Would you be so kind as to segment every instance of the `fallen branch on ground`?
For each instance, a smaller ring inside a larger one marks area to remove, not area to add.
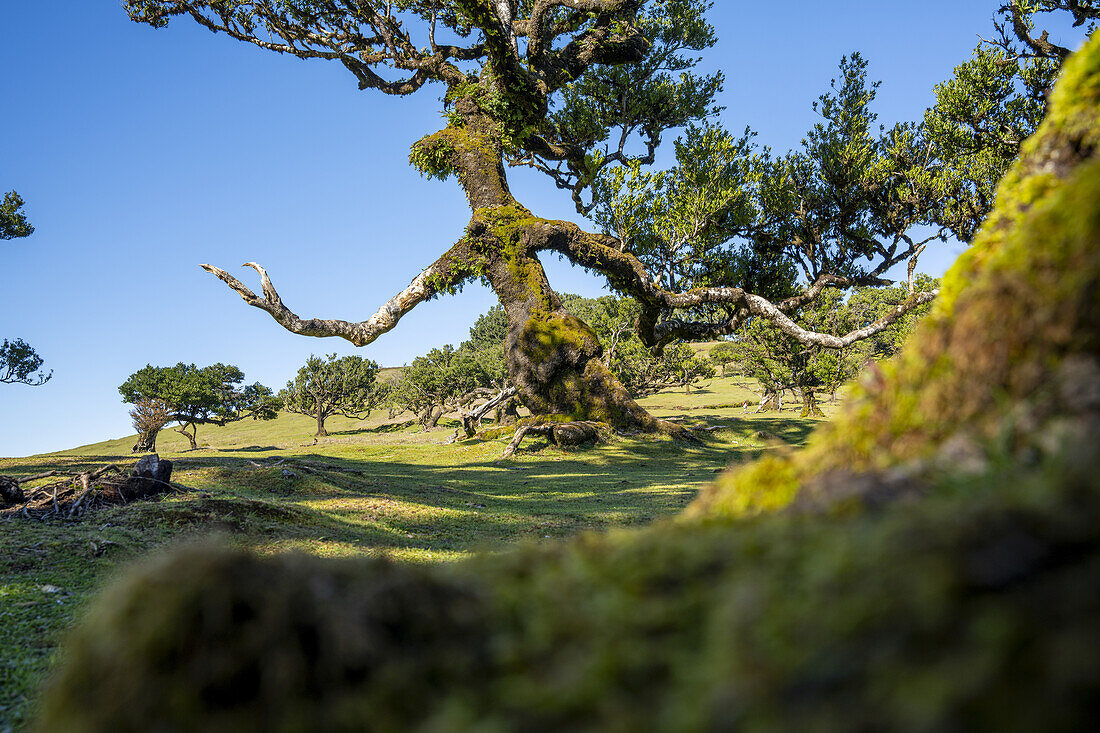
[[[172,463],[153,454],[141,458],[128,474],[113,463],[92,471],[75,472],[53,471],[21,478],[0,475],[0,517],[12,518],[17,516],[42,520],[53,518],[72,519],[82,517],[93,509],[109,505],[126,504],[136,500],[153,498],[169,491],[188,491],[187,487],[170,483]],[[39,479],[64,475],[62,480],[23,491],[20,484]]]

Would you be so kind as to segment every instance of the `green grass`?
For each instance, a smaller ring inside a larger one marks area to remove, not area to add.
[[[195,490],[191,493],[100,511],[77,523],[0,520],[0,731],[21,729],[29,719],[39,685],[55,661],[59,642],[92,594],[128,563],[170,544],[215,534],[260,553],[299,551],[321,556],[383,555],[408,562],[446,562],[516,544],[557,541],[580,532],[641,525],[678,513],[720,469],[775,447],[754,435],[763,430],[797,446],[805,440],[816,421],[799,419],[796,412],[745,415],[738,404],[753,397],[749,385],[733,377],[712,380],[701,389],[660,393],[641,401],[658,416],[726,426],[706,434],[704,446],[690,446],[662,439],[616,438],[595,450],[568,453],[539,441],[528,441],[510,461],[499,461],[506,439],[472,444],[446,444],[454,423],[423,434],[410,422],[385,423],[380,415],[364,422],[335,417],[327,423],[331,436],[314,442],[312,419],[287,413],[270,422],[247,421],[223,427],[199,427],[200,450],[188,451],[185,437],[165,430],[158,439],[159,453],[175,462],[174,480]],[[48,455],[0,460],[0,473],[20,476],[56,468],[72,469],[132,462],[133,436]],[[361,474],[329,473],[284,478],[281,467],[259,467],[254,464],[275,458],[334,464],[358,470]]]

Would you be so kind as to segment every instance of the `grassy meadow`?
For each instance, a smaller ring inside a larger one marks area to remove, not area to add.
[[[435,431],[423,433],[405,417],[389,424],[384,413],[366,421],[335,418],[328,420],[329,437],[314,441],[314,420],[289,413],[269,422],[246,421],[223,427],[199,426],[198,451],[189,451],[186,438],[168,429],[158,437],[159,454],[174,461],[173,480],[191,491],[95,512],[78,522],[0,519],[0,732],[22,729],[31,717],[38,687],[55,661],[61,639],[92,594],[124,566],[169,545],[211,536],[262,553],[297,551],[323,556],[381,555],[405,562],[454,562],[479,551],[493,552],[521,542],[553,542],[580,532],[637,526],[675,515],[718,471],[783,443],[802,444],[817,421],[798,418],[800,403],[792,403],[784,413],[746,414],[739,405],[754,398],[753,385],[733,376],[714,379],[697,389],[668,391],[641,400],[655,415],[717,428],[703,433],[704,445],[688,445],[663,439],[616,437],[595,449],[567,453],[538,439],[526,441],[512,460],[499,460],[507,440],[449,444],[455,423],[445,419]],[[26,458],[0,458],[0,474],[24,476],[54,469],[77,470],[111,464],[132,465],[131,436],[57,453]],[[343,467],[357,472],[305,472],[291,465],[271,466],[278,459]]]

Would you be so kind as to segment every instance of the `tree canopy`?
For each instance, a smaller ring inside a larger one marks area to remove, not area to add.
[[[1001,4],[995,13],[992,36],[981,40],[971,59],[956,68],[952,78],[935,87],[936,103],[925,115],[923,128],[937,158],[942,163],[941,182],[943,197],[935,218],[961,240],[969,242],[992,207],[999,182],[1017,156],[1023,141],[1033,134],[1046,114],[1049,94],[1065,60],[1085,38],[1091,37],[1100,18],[1100,4],[1094,0],[1013,0]],[[1050,39],[1050,28],[1058,28],[1058,35],[1075,47],[1059,45]]]
[[[458,408],[460,402],[479,386],[479,371],[478,366],[470,351],[448,345],[433,349],[425,355],[416,358],[403,369],[401,380],[396,385],[390,398],[402,408],[412,411],[426,430],[433,429],[444,414]]]
[[[797,326],[790,315],[824,288],[885,283],[888,268],[918,254],[929,240],[911,240],[908,228],[927,219],[928,159],[913,125],[874,131],[874,86],[866,83],[864,62],[856,55],[844,61],[840,81],[818,102],[823,121],[810,132],[802,151],[781,156],[752,148],[751,135],[736,138],[713,126],[723,75],[697,73],[698,55],[716,42],[706,0],[297,0],[127,0],[130,18],[158,27],[178,16],[267,50],[342,64],[363,88],[396,95],[411,94],[431,84],[443,85],[446,127],[413,143],[409,161],[429,178],[457,178],[469,201],[473,216],[463,236],[404,289],[363,322],[300,317],[284,304],[262,265],[248,263],[260,276],[262,297],[218,266],[203,266],[291,332],[312,336],[337,336],[363,346],[386,332],[419,303],[479,278],[494,289],[509,319],[504,359],[521,401],[535,414],[563,414],[650,429],[676,430],[647,415],[606,368],[599,340],[588,325],[564,309],[537,257],[548,251],[604,275],[613,289],[639,303],[638,334],[647,347],[730,332],[750,316],[769,319],[797,340],[836,348],[888,326],[892,319],[933,297],[917,291],[895,312],[855,334],[819,335]],[[544,173],[605,231],[591,234],[570,222],[539,218],[511,196],[506,170],[523,165]],[[677,147],[678,167],[656,178],[643,173],[667,132],[690,128]],[[641,213],[638,233],[615,219],[616,196],[631,188],[654,208]]]
[[[823,417],[814,393],[824,390],[834,395],[841,386],[855,377],[868,361],[887,358],[897,353],[920,319],[928,314],[930,305],[909,311],[887,329],[841,349],[825,349],[819,346],[806,346],[786,334],[764,319],[753,319],[739,332],[737,341],[729,345],[748,374],[756,379],[764,390],[759,410],[782,407],[782,393],[786,390],[795,390],[802,399],[802,416]],[[797,322],[805,328],[824,333],[851,332],[880,319],[908,298],[908,289],[904,287],[882,288],[863,287],[852,290],[846,299],[843,291],[831,288],[796,313]],[[939,282],[925,275],[919,275],[914,279],[925,289],[938,289]]]
[[[337,359],[336,354],[331,354],[324,358],[311,356],[297,374],[278,395],[287,411],[314,417],[317,422],[317,437],[326,436],[325,421],[330,417],[337,414],[356,419],[364,419],[379,403],[380,394],[374,387],[379,367],[376,362],[356,356],[347,356]]]
[[[0,206],[0,239],[10,239],[30,236],[34,231],[34,227],[30,224],[25,215],[21,210],[24,204],[23,199],[14,191],[10,191],[5,194]]]
[[[5,338],[0,346],[0,383],[19,383],[31,386],[39,386],[48,381],[52,376],[52,372],[45,372],[39,371],[44,361],[31,346],[21,339],[9,340]]]
[[[136,404],[145,400],[157,400],[166,406],[171,420],[179,423],[179,432],[189,439],[192,450],[198,447],[196,439],[198,425],[207,424],[222,425],[248,418],[268,420],[276,418],[281,405],[280,400],[273,395],[272,390],[258,383],[242,386],[244,374],[238,367],[220,363],[200,368],[193,364],[180,363],[171,367],[156,367],[148,365],[134,373],[118,389],[125,402]],[[140,444],[135,450],[144,449]]]

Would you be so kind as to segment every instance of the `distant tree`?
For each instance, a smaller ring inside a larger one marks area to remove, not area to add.
[[[1021,143],[1033,133],[1046,114],[1048,95],[1062,67],[1074,48],[1094,33],[1100,14],[1100,3],[1095,0],[1012,0],[1001,4],[994,15],[994,34],[979,43],[971,59],[956,68],[952,78],[935,87],[936,103],[925,115],[923,131],[940,163],[941,200],[934,218],[962,241],[970,241],[992,207],[999,181],[1020,152]],[[1064,46],[1054,43],[1044,25],[1055,27]]]
[[[680,387],[689,393],[697,381],[714,377],[716,372],[711,362],[704,355],[697,353],[689,344],[679,344],[665,348],[662,353],[661,363],[671,382]]]
[[[802,401],[802,416],[823,416],[815,394],[824,389],[834,397],[840,386],[855,377],[868,360],[886,358],[895,354],[931,306],[925,305],[907,311],[886,329],[840,349],[808,347],[784,333],[765,320],[754,320],[741,333],[736,348],[750,375],[759,381],[764,390],[760,411],[782,406],[782,392],[789,389],[798,393]],[[801,309],[796,316],[797,322],[808,329],[824,333],[851,333],[880,320],[905,303],[911,292],[907,287],[882,288],[867,287],[853,289],[845,301],[845,292],[827,288],[819,298]],[[939,281],[917,273],[913,277],[914,287],[937,289]]]
[[[170,414],[170,420],[179,423],[176,431],[188,438],[192,450],[197,449],[197,426],[204,424],[223,425],[248,418],[268,420],[276,418],[281,405],[270,389],[258,383],[241,386],[245,376],[238,367],[218,363],[207,367],[199,368],[192,364],[180,363],[172,367],[156,367],[149,365],[131,375],[119,388],[124,401],[134,404],[144,400],[156,400],[165,403]],[[140,441],[134,448],[135,453],[152,449],[149,442]]]
[[[932,301],[936,293],[913,289],[902,310],[858,333],[820,333],[798,323],[793,315],[827,289],[892,285],[888,273],[908,264],[911,268],[928,246],[947,237],[946,228],[931,225],[941,193],[935,159],[917,124],[901,123],[883,130],[873,109],[879,84],[868,80],[866,61],[858,53],[842,59],[838,76],[812,106],[819,117],[797,148],[781,156],[756,146],[752,131],[737,135],[707,123],[689,128],[675,144],[675,166],[656,174],[631,165],[606,171],[598,180],[594,219],[642,263],[634,268],[651,274],[651,290],[679,293],[663,308],[654,306],[651,295],[629,291],[643,306],[637,329],[646,345],[706,340],[733,334],[749,320],[767,320],[803,345],[839,349],[888,326],[907,309]]]
[[[478,387],[479,368],[469,352],[456,349],[450,344],[441,348],[433,349],[425,355],[417,358],[403,370],[401,379],[394,388],[392,398],[401,408],[409,410],[416,414],[423,429],[427,431],[435,428],[442,416],[458,408],[461,399]]]
[[[496,305],[478,319],[470,330],[468,340],[462,343],[458,349],[474,363],[476,387],[459,399],[462,415],[463,428],[468,436],[475,434],[485,415],[492,410],[496,425],[518,419],[517,398],[518,391],[509,376],[507,361],[506,343],[509,329],[507,314],[500,305]]]
[[[736,343],[739,361],[744,365],[747,375],[757,381],[763,391],[757,410],[759,412],[782,409],[783,394],[786,390],[795,388],[795,379],[792,367],[788,360],[795,350],[787,351],[788,343],[783,337],[782,333],[759,320],[752,320],[741,329]]]
[[[590,325],[600,340],[604,355],[605,365],[635,399],[672,387],[684,387],[688,392],[695,382],[713,375],[713,370],[705,359],[697,356],[693,349],[682,343],[665,346],[656,354],[642,342],[636,329],[636,323],[642,312],[641,306],[631,298],[618,296],[603,296],[593,299],[565,293],[562,297],[563,307]]]
[[[37,387],[48,381],[52,376],[52,372],[44,373],[39,370],[44,361],[30,345],[20,339],[10,341],[5,338],[0,346],[0,383],[19,383]]]
[[[879,288],[856,288],[842,305],[830,310],[830,315],[840,323],[835,327],[841,330],[855,330],[878,320],[906,299],[908,293],[903,286]],[[896,320],[890,328],[872,335],[858,344],[857,349],[862,356],[861,360],[890,358],[898,352],[913,332],[917,324],[931,309],[931,304],[926,304],[908,312]],[[940,284],[939,280],[923,274],[916,274],[915,279],[917,288],[938,290]]]
[[[24,213],[20,211],[25,202],[14,190],[5,194],[0,206],[0,238],[5,240],[30,236],[34,232],[34,228],[27,220]]]
[[[711,349],[709,353],[709,358],[712,363],[721,368],[721,376],[726,377],[727,367],[729,364],[738,362],[738,356],[737,349],[734,343],[726,341],[718,344]]]
[[[380,404],[383,393],[373,389],[379,368],[376,362],[356,356],[347,356],[338,359],[334,353],[324,358],[311,356],[297,374],[278,395],[286,410],[315,418],[317,426],[316,437],[328,436],[325,424],[326,419],[336,414],[355,419],[364,419]]]
[[[0,383],[19,383],[31,386],[40,386],[52,378],[52,372],[44,373],[39,371],[44,361],[32,347],[21,339],[11,341],[4,339],[0,348]],[[20,210],[25,203],[14,190],[5,194],[0,206],[0,239],[6,240],[30,236],[35,229]]]
[[[642,310],[639,304],[633,298],[610,295],[591,299],[571,294],[562,294],[563,307],[591,326],[600,340],[603,347],[605,365],[615,373],[612,365],[621,363],[622,357],[620,350],[629,342],[638,340],[636,329],[636,324]]]
[[[167,404],[157,399],[139,399],[129,413],[134,427],[138,432],[138,443],[132,448],[133,452],[156,452],[156,439],[160,431],[173,419]]]
[[[509,383],[505,344],[508,332],[508,322],[506,313],[501,306],[496,305],[480,316],[470,330],[468,339],[460,345],[459,349],[463,354],[464,358],[468,356],[474,363],[476,374],[475,380],[478,387],[498,391],[505,388]]]

